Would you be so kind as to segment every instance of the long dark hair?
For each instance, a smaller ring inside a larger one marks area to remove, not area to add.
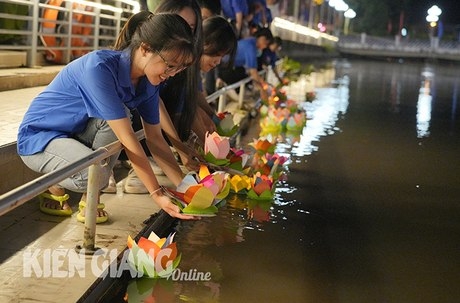
[[[190,8],[194,11],[196,18],[196,25],[194,31],[194,45],[197,60],[188,68],[167,81],[167,87],[161,90],[160,95],[172,119],[175,123],[176,129],[182,141],[187,140],[190,134],[191,126],[196,113],[197,103],[197,97],[199,93],[199,76],[200,64],[199,60],[203,50],[203,40],[201,10],[196,0],[162,0],[155,10],[155,13],[164,12],[179,14],[185,8]],[[179,107],[185,98],[185,101],[181,110],[179,117],[177,118]]]

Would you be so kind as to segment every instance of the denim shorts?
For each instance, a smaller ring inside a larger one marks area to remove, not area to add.
[[[54,139],[48,144],[43,152],[32,155],[24,156],[20,156],[24,163],[32,170],[41,173],[48,173],[66,166],[73,162],[91,154],[94,150],[107,145],[117,140],[116,136],[106,121],[101,119],[91,118],[88,122],[86,129],[81,133],[69,138],[58,138]],[[88,167],[57,184],[71,191],[83,193],[87,191],[88,177]],[[113,168],[119,155],[119,152],[108,158],[102,167],[100,185],[100,189],[106,187]]]

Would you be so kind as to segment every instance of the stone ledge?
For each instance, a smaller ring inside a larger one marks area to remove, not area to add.
[[[40,174],[34,172],[24,165],[24,164],[18,155],[16,149],[16,142],[11,144],[0,147],[0,169],[2,173],[0,176],[0,194],[5,193],[26,183],[40,176]]]
[[[16,51],[0,51],[0,68],[14,68],[19,67],[26,66],[27,62],[27,54],[26,52]]]
[[[57,74],[62,68],[62,66],[49,66],[51,67],[33,68],[22,68],[8,69],[0,70],[0,91],[12,90],[25,88],[39,86],[43,86],[49,84],[54,78]]]

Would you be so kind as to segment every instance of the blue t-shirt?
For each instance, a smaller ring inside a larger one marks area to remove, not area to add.
[[[279,58],[276,52],[271,51],[268,47],[262,51],[261,60],[261,64],[268,66],[272,66],[272,68],[275,68],[276,66],[276,62],[277,62]]]
[[[265,15],[267,23],[269,24],[273,21],[272,20],[271,10],[267,7],[266,0],[247,0],[248,5],[249,9],[254,3],[260,3],[263,7],[264,12],[265,10]],[[258,12],[253,15],[253,19],[250,21],[254,24],[259,25],[264,25],[265,27],[265,24],[262,24],[262,12]]]
[[[248,13],[248,5],[246,0],[220,0],[222,9],[222,13],[225,18],[233,20],[233,21],[236,20],[236,14],[241,12],[245,17]]]
[[[234,67],[244,67],[247,69],[253,69],[251,68],[257,69],[257,56],[258,50],[256,44],[256,37],[249,37],[238,40],[237,49],[234,62]]]
[[[153,124],[159,124],[158,95],[158,87],[151,84],[145,76],[141,78],[136,89],[131,82],[131,66],[130,53],[126,51],[98,50],[87,54],[68,64],[43,91],[32,102],[23,119],[18,132],[17,146],[19,155],[30,155],[42,152],[50,141],[56,138],[72,137],[84,130],[90,118],[98,118],[106,120],[113,120],[127,117],[125,107],[132,109],[137,108],[144,121]]]

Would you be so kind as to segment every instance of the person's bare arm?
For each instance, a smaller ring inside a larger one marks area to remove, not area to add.
[[[257,85],[260,91],[260,95],[263,100],[264,100],[268,99],[268,95],[265,88],[266,84],[265,80],[260,76],[256,68],[250,68],[248,72],[253,81],[255,85]]]
[[[183,174],[172,152],[161,131],[161,124],[152,125],[143,121],[143,126],[145,134],[146,143],[155,161],[160,167],[166,175],[173,183],[176,187],[183,179]]]
[[[215,111],[209,103],[207,102],[205,94],[203,92],[199,92],[201,93],[198,93],[197,100],[198,106],[204,111],[211,117],[214,115],[215,115]]]
[[[194,170],[198,170],[199,166],[198,162],[193,160],[193,158],[197,158],[201,156],[194,150],[187,145],[182,142],[175,128],[167,110],[162,99],[160,97],[160,125],[161,127],[168,137],[172,144],[176,149],[184,165],[189,169]]]
[[[244,17],[242,12],[237,12],[235,16],[235,25],[237,36],[240,37],[242,32],[243,27]]]
[[[124,119],[108,120],[107,122],[123,146],[133,168],[137,175],[144,184],[155,202],[166,212],[173,217],[184,219],[192,219],[195,217],[181,214],[178,206],[172,203],[170,199],[162,194],[159,183],[154,174],[152,168],[146,155],[132,128],[130,120],[127,118],[122,118]],[[165,174],[168,170],[173,182],[177,185],[181,177],[181,173],[173,172],[175,168],[171,168],[171,172],[166,168]],[[146,138],[148,133],[150,143],[152,139],[152,133],[155,133],[155,127],[152,125],[146,133]],[[170,161],[166,154],[166,160],[161,161],[164,167],[164,161]],[[179,172],[180,172],[179,166],[177,168]],[[169,153],[171,152],[168,147]],[[174,158],[171,153],[172,158]]]

